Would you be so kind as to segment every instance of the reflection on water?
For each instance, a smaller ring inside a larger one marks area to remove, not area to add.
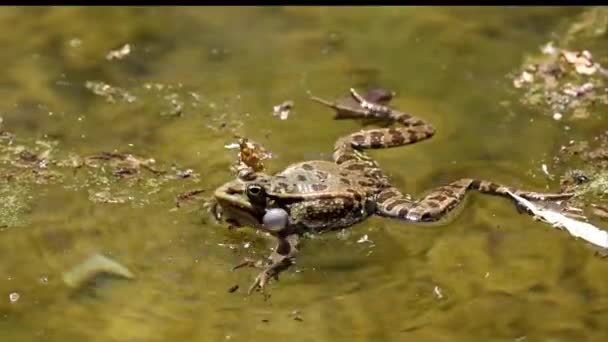
[[[112,174],[62,171],[60,180],[35,184],[0,183],[2,222],[0,233],[1,275],[0,288],[0,336],[3,341],[159,341],[260,340],[282,338],[299,341],[338,340],[501,340],[601,340],[607,338],[608,266],[588,246],[516,212],[505,199],[472,195],[459,216],[445,226],[430,228],[375,217],[342,234],[329,233],[307,241],[296,267],[270,286],[271,299],[243,295],[255,272],[228,270],[244,257],[263,257],[271,246],[268,240],[248,230],[235,232],[215,223],[200,202],[175,208],[175,195],[194,188],[204,188],[203,197],[230,177],[235,152],[224,148],[238,133],[260,142],[276,156],[267,163],[273,171],[304,158],[328,158],[335,138],[361,127],[360,121],[332,121],[330,113],[307,100],[307,92],[330,98],[345,95],[347,88],[380,85],[396,90],[395,105],[426,119],[438,128],[435,138],[413,146],[372,152],[398,186],[415,194],[460,177],[481,177],[532,189],[557,186],[543,177],[539,165],[563,138],[563,130],[554,122],[518,106],[505,76],[514,70],[528,51],[535,51],[560,24],[580,13],[578,8],[498,8],[330,7],[206,8],[1,8],[2,76],[0,80],[2,128],[16,134],[19,144],[36,147],[36,141],[51,142],[56,159],[114,151],[153,158],[167,171],[193,170],[198,177],[160,181],[154,177],[116,179]],[[136,280],[107,279],[79,292],[66,288],[60,275],[97,252],[113,257],[135,273]],[[273,116],[273,107],[290,99],[295,105],[286,121]],[[115,203],[90,200],[105,187],[126,200]],[[121,58],[105,58],[111,50],[125,53]],[[365,234],[373,243],[356,242]],[[241,288],[233,294],[227,291],[237,283]]]

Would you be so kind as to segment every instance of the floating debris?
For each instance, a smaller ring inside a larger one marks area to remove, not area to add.
[[[70,153],[66,159],[58,161],[57,165],[61,167],[68,167],[73,169],[77,169],[81,168],[84,164],[84,159],[78,155],[74,154],[75,153]]]
[[[73,48],[76,48],[81,46],[82,44],[82,40],[78,38],[73,38],[68,41],[69,46]]]
[[[20,298],[20,294],[16,292],[13,292],[9,294],[9,300],[12,304],[13,303],[17,302]]]
[[[588,173],[593,173],[604,170],[608,170],[608,131],[605,131],[589,139],[589,141],[582,140],[578,141],[571,140],[568,144],[561,146],[559,151],[562,156],[561,160],[562,162],[570,160],[570,158],[575,157],[581,160],[574,160],[574,162],[582,161],[586,163],[592,170],[585,171]],[[576,171],[573,171],[578,174],[580,170]],[[603,176],[601,178],[605,179],[607,177]]]
[[[278,116],[281,120],[285,120],[287,119],[294,104],[293,101],[289,100],[282,103],[273,107],[273,114],[274,116]]]
[[[99,167],[102,162],[107,162],[112,168],[112,173],[118,177],[124,177],[138,174],[142,168],[147,170],[155,174],[163,174],[166,172],[157,169],[152,166],[157,162],[152,158],[144,158],[136,156],[132,154],[115,152],[102,152],[102,153],[85,157],[84,160],[84,164],[94,168]]]
[[[101,274],[107,274],[128,279],[134,279],[135,277],[131,271],[124,266],[109,258],[100,254],[95,254],[80,264],[63,274],[63,280],[66,285],[73,288],[78,288],[92,281]]]
[[[106,101],[110,103],[114,103],[118,100],[126,102],[131,103],[135,102],[137,98],[125,90],[119,87],[115,87],[103,82],[99,81],[87,81],[84,86],[95,94],[104,97]]]
[[[541,166],[541,168],[543,172],[544,173],[551,179],[553,179],[553,175],[549,173],[547,165],[543,163]]]
[[[563,86],[562,91],[565,94],[574,97],[580,97],[592,91],[593,91],[594,87],[593,83],[588,82],[577,87],[569,83],[567,83]]]
[[[179,94],[175,93],[171,93],[171,94],[164,96],[164,100],[168,101],[169,105],[169,109],[165,110],[166,111],[161,112],[161,116],[178,117],[182,115],[184,110],[185,103],[181,100]]]
[[[185,169],[187,170],[177,170],[176,175],[178,178],[183,179],[189,178],[196,174],[195,173],[194,170],[190,169]]]
[[[349,239],[352,233],[352,230],[350,229],[341,229],[336,235],[338,239],[343,240],[345,240],[344,241]]]
[[[263,162],[264,160],[272,158],[272,154],[264,149],[261,145],[246,138],[239,138],[239,142],[223,146],[228,149],[234,149],[239,148],[238,158],[235,165],[231,168],[239,174],[244,171],[251,172],[249,171],[258,172],[264,171],[265,168]]]
[[[182,203],[190,201],[194,199],[200,194],[204,193],[205,189],[194,189],[177,195],[176,198],[176,207],[181,207]]]
[[[506,192],[520,204],[527,209],[536,217],[550,224],[554,227],[562,229],[566,229],[569,233],[575,237],[584,239],[586,241],[603,248],[608,248],[608,232],[598,228],[588,223],[579,221],[568,217],[556,211],[550,209],[542,208],[521,197],[510,192]]]
[[[598,63],[593,62],[592,56],[590,52],[584,49],[582,52],[577,52],[565,50],[560,51],[562,57],[569,63],[574,66],[577,73],[585,75],[591,75],[595,73],[600,67]]]
[[[361,238],[357,240],[357,243],[365,243],[367,242],[372,243],[372,240],[369,239],[367,234],[366,234],[361,237]]]
[[[229,293],[233,293],[237,291],[239,289],[239,285],[238,284],[234,284],[236,285],[231,286],[228,290]]]
[[[130,44],[126,44],[122,46],[122,47],[115,50],[111,50],[106,56],[107,61],[108,60],[121,59],[128,55],[131,51],[131,47]]]
[[[558,51],[557,50],[552,41],[548,42],[548,43],[541,47],[541,52],[544,54],[550,54],[548,55],[554,54]]]
[[[151,195],[160,192],[164,183],[187,180],[198,181],[198,175],[191,169],[181,169],[178,165],[162,163],[158,167],[155,159],[117,151],[96,153],[92,155],[82,156],[58,147],[59,141],[20,139],[0,127],[0,162],[4,166],[0,173],[0,181],[4,186],[0,188],[0,225],[13,226],[22,220],[17,216],[28,216],[19,214],[35,196],[32,195],[38,190],[33,186],[44,184],[61,184],[65,189],[88,192],[89,200],[95,203],[124,203],[131,202],[137,205],[144,205],[154,201]]]
[[[591,110],[596,110],[597,105],[608,105],[608,92],[599,90],[606,88],[608,71],[595,61],[588,50],[578,51],[572,51],[558,48],[551,42],[541,48],[542,54],[529,57],[525,63],[523,69],[513,79],[513,87],[526,91],[521,98],[521,102],[529,106],[538,107],[556,120],[566,119],[584,119],[589,117]]]
[[[294,310],[288,315],[293,319],[297,321],[303,321],[303,319],[299,310]]]
[[[119,204],[123,204],[132,201],[134,198],[131,196],[126,195],[114,194],[109,190],[105,189],[107,190],[98,191],[98,192],[93,191],[89,191],[89,201],[96,203]]]
[[[443,296],[441,288],[439,286],[435,286],[433,290],[433,292],[438,299],[441,299],[445,296]]]
[[[526,70],[524,70],[519,77],[515,78],[513,82],[515,88],[520,88],[526,83],[532,83],[534,80],[534,75],[533,73]]]

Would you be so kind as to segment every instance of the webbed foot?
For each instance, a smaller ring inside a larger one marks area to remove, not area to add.
[[[286,237],[279,237],[279,243],[267,260],[255,260],[247,258],[233,268],[233,270],[245,267],[250,267],[257,268],[262,270],[256,277],[248,290],[248,294],[250,294],[257,289],[263,292],[270,279],[279,280],[279,274],[289,268],[294,262],[294,258],[298,251],[297,246],[299,242],[299,237],[296,235],[291,235]]]
[[[250,267],[257,268],[262,270],[256,277],[248,290],[248,294],[251,294],[254,290],[259,290],[263,292],[270,279],[279,280],[278,275],[283,271],[290,267],[293,263],[293,255],[281,255],[274,251],[268,260],[255,260],[247,258],[233,268],[233,270],[245,267]]]

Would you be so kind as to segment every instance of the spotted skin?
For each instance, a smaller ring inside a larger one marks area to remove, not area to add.
[[[342,227],[350,225],[354,222],[358,222],[366,218],[372,212],[366,207],[366,202],[361,200],[361,197],[358,198],[354,197],[318,199],[314,200],[301,202],[295,204],[290,207],[290,212],[294,220],[290,223],[301,226],[307,230],[318,231],[326,230],[328,226],[337,227]],[[368,206],[372,203],[367,203]]]
[[[359,150],[371,148],[372,149],[394,147],[410,144],[432,137],[436,131],[433,126],[421,119],[414,116],[382,105],[369,103],[366,99],[372,96],[368,93],[364,98],[351,88],[351,94],[355,103],[350,103],[344,100],[332,102],[316,97],[310,97],[315,101],[336,110],[336,118],[367,118],[380,119],[398,125],[397,127],[369,129],[353,133],[345,137],[338,139],[334,146],[333,160],[338,164],[350,161],[355,163],[363,159],[373,162],[376,169],[380,167],[368,157],[363,157]]]
[[[391,185],[389,178],[383,173],[378,163],[364,153],[364,149],[386,148],[411,144],[430,138],[436,130],[423,120],[387,106],[393,94],[383,91],[371,91],[363,96],[351,89],[351,98],[333,102],[314,97],[315,101],[335,110],[337,119],[357,118],[362,119],[376,119],[391,123],[390,127],[364,130],[339,138],[334,145],[333,161],[314,160],[292,164],[278,174],[248,173],[247,177],[240,177],[221,186],[215,192],[217,217],[223,216],[236,226],[248,225],[264,229],[262,225],[263,217],[267,210],[279,208],[288,214],[288,222],[285,228],[273,233],[279,243],[252,287],[263,287],[267,281],[292,264],[292,259],[298,250],[297,244],[289,239],[306,231],[320,232],[326,230],[345,228],[363,220],[372,214],[412,221],[434,221],[440,219],[462,201],[469,190],[477,190],[483,193],[504,196],[510,191],[530,200],[557,200],[571,197],[572,193],[546,194],[517,190],[493,182],[471,179],[461,179],[435,189],[419,200],[415,200]],[[251,187],[259,189],[255,194],[249,191]],[[244,265],[253,265],[250,261]]]
[[[547,194],[517,190],[494,182],[471,179],[461,179],[435,189],[419,200],[415,200],[392,186],[389,179],[382,171],[377,162],[364,153],[365,149],[386,148],[412,144],[432,137],[436,131],[430,124],[421,119],[387,106],[392,96],[386,92],[369,92],[362,96],[352,89],[350,98],[333,102],[312,96],[313,100],[335,110],[336,118],[377,119],[390,123],[389,127],[361,130],[338,139],[334,146],[333,162],[317,160],[295,163],[275,175],[259,173],[253,174],[251,179],[237,179],[224,185],[216,190],[216,198],[220,205],[240,219],[245,219],[248,224],[259,225],[264,209],[279,208],[289,213],[289,226],[312,230],[316,232],[350,226],[374,214],[411,221],[433,221],[438,220],[459,204],[469,190],[476,190],[486,194],[507,196],[507,190],[531,200],[555,200],[572,197],[571,193]],[[246,187],[251,184],[256,184],[264,188],[266,198],[253,200],[246,197]]]
[[[572,194],[548,194],[518,190],[504,186],[494,182],[464,178],[453,182],[447,185],[436,188],[423,198],[417,201],[412,200],[409,196],[403,194],[397,189],[393,187],[388,188],[382,191],[376,198],[377,214],[383,216],[397,218],[410,221],[429,222],[438,220],[455,208],[460,204],[469,190],[477,190],[482,193],[509,197],[507,192],[511,192],[529,200],[559,200],[571,198]]]

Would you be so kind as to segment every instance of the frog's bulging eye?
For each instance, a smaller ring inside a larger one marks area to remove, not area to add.
[[[263,196],[264,196],[265,192],[263,188],[259,185],[255,184],[251,184],[247,186],[246,191],[248,197],[253,198],[259,198]]]
[[[249,200],[253,206],[260,208],[265,208],[267,199],[265,189],[261,185],[257,184],[249,184],[246,188],[246,194]]]

